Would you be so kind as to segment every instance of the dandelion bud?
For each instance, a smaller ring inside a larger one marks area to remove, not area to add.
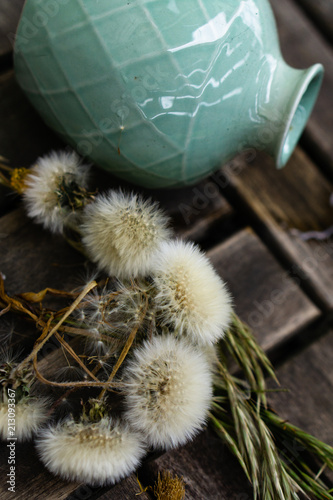
[[[173,327],[176,333],[188,335],[189,339],[197,343],[204,344],[214,343],[222,337],[229,324],[231,313],[231,298],[224,283],[217,274],[209,261],[201,251],[193,244],[180,241],[171,241],[162,243],[159,252],[156,253],[154,266],[153,279],[157,290],[156,303],[160,310],[160,316],[162,323]]]
[[[87,194],[86,190],[88,181],[88,167],[80,164],[80,160],[75,152],[70,153],[66,152],[52,152],[49,155],[38,159],[36,164],[31,169],[25,180],[24,199],[28,215],[46,228],[55,233],[62,232],[64,225],[73,224],[75,223],[77,216],[76,210],[84,204],[84,200]]]
[[[76,423],[73,419],[48,427],[41,432],[36,446],[42,461],[49,470],[67,480],[84,482],[94,486],[100,486],[108,484],[112,484],[126,476],[136,469],[145,451],[142,443],[137,434],[129,430],[128,426],[116,420],[105,417],[98,422],[82,421]]]
[[[125,416],[133,428],[145,435],[147,442],[154,447],[168,449],[184,443],[195,435],[204,425],[211,400],[212,392],[212,382],[210,368],[205,356],[195,347],[189,344],[183,339],[177,339],[171,335],[159,337],[154,337],[151,342],[145,342],[144,346],[134,351],[134,359],[130,361],[124,373],[125,381],[125,400],[127,408]]]
[[[95,201],[86,208],[82,227],[83,243],[91,259],[96,262],[100,269],[104,270],[110,275],[115,275],[120,278],[131,278],[148,274],[151,269],[151,259],[159,244],[170,236],[170,231],[167,227],[168,219],[158,207],[156,203],[145,201],[138,195],[127,195],[119,191],[111,191],[105,196],[98,196]]]

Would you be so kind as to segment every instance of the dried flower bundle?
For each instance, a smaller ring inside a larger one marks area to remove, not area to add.
[[[2,388],[0,406],[0,437],[7,438],[8,392],[13,391],[16,408],[16,437],[21,440],[31,438],[38,430],[37,447],[41,459],[50,471],[66,479],[84,481],[94,485],[112,484],[136,469],[148,450],[167,449],[183,444],[203,428],[208,421],[237,458],[253,487],[254,497],[266,500],[296,500],[304,493],[320,499],[333,499],[331,493],[316,470],[285,444],[296,440],[306,451],[318,460],[320,469],[327,467],[333,469],[333,449],[293,426],[284,422],[267,406],[265,376],[276,377],[271,364],[245,325],[233,314],[228,289],[198,246],[173,239],[168,219],[156,204],[137,195],[114,190],[102,195],[89,193],[87,184],[88,172],[74,153],[53,153],[39,161],[31,170],[3,167],[5,174],[0,173],[0,181],[23,194],[29,215],[49,229],[67,234],[67,230],[76,232],[75,247],[88,254],[99,270],[108,273],[96,281],[91,279],[79,290],[68,292],[50,289],[13,297],[7,295],[0,273],[0,304],[2,316],[11,310],[33,321],[40,332],[31,353],[19,361],[6,356],[0,363],[0,372]],[[56,381],[43,374],[39,360],[42,349],[52,337],[59,342],[63,356],[59,361]],[[48,294],[73,300],[67,307],[50,311],[44,303]],[[60,395],[52,403],[36,392],[37,382],[44,387],[53,387]],[[243,375],[235,377],[228,367],[228,355],[235,361]],[[155,492],[159,498],[169,498],[160,479]],[[58,416],[63,403],[70,405],[64,419]],[[182,499],[184,491],[178,484],[175,491]],[[78,388],[82,390],[78,401],[76,397]]]

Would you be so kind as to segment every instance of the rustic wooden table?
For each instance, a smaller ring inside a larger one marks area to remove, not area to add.
[[[333,330],[329,328],[333,310],[333,239],[302,241],[301,233],[307,231],[321,231],[333,225],[333,209],[330,203],[333,175],[333,114],[331,109],[333,100],[333,3],[326,0],[277,0],[274,4],[283,52],[288,62],[297,67],[305,67],[316,62],[322,62],[326,69],[324,84],[317,104],[299,146],[284,170],[275,171],[272,160],[260,153],[250,164],[241,158],[200,185],[175,192],[156,192],[149,193],[162,204],[173,218],[178,234],[194,240],[206,250],[222,277],[228,281],[235,300],[237,313],[253,328],[258,339],[274,361],[282,387],[288,388],[291,392],[275,393],[269,399],[282,415],[333,446]],[[51,236],[26,218],[19,200],[1,187],[0,192],[0,270],[6,277],[6,286],[11,293],[41,289],[48,286],[70,289],[77,284],[77,276],[84,267],[83,259],[59,237]],[[39,155],[62,146],[58,138],[42,123],[16,84],[12,67],[12,41],[23,0],[1,0],[0,11],[0,154],[10,159],[14,166],[30,165]],[[138,474],[143,485],[154,484],[158,470],[169,469],[184,477],[188,499],[245,500],[252,498],[251,490],[238,464],[211,430],[207,429],[187,446],[167,453],[143,465]],[[7,452],[3,444],[1,450],[0,490],[2,499],[125,499],[133,498],[140,491],[135,474],[111,488],[93,489],[84,485],[67,483],[51,476],[40,463],[31,444],[17,446],[17,485],[15,495],[6,490]],[[98,182],[103,187],[123,185],[120,181],[98,174]],[[33,338],[28,329],[19,341],[27,349],[32,346]],[[45,363],[50,367],[58,355],[56,349],[47,355]],[[143,493],[140,498],[150,499],[149,493]],[[2,320],[2,328],[10,327]]]

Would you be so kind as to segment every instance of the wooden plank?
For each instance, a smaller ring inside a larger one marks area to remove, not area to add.
[[[21,208],[8,214],[0,219],[0,240],[1,272],[6,275],[6,285],[9,292],[14,293],[30,290],[36,291],[48,286],[64,289],[69,289],[79,285],[79,275],[87,274],[82,256],[72,249],[61,237],[52,235],[28,219]],[[38,459],[31,444],[17,446],[17,455],[23,457],[18,465],[18,471],[16,497],[22,499],[28,497],[37,498],[66,498],[70,495],[74,498],[80,498],[80,490],[86,491],[86,486],[66,483],[48,474]],[[53,344],[46,349],[47,355],[43,363],[48,369],[42,372],[49,376],[58,365],[58,361],[63,354]],[[132,490],[133,482],[129,485],[125,482],[118,486],[114,498],[128,498],[128,492]],[[5,475],[7,457],[5,449],[0,454],[0,462],[3,464],[0,476]],[[202,207],[195,216],[202,220],[206,217],[211,208]],[[177,214],[178,205],[172,205],[167,198],[162,203],[166,209],[172,206],[173,213]],[[218,199],[223,199],[219,195],[213,200],[208,200],[208,205],[220,207]],[[25,341],[27,348],[33,343],[36,333],[32,330],[33,335]],[[188,204],[193,202],[193,193],[189,189]],[[192,227],[181,222],[181,215],[179,227]],[[7,494],[3,488],[3,495]],[[123,487],[124,493],[120,495]],[[4,489],[6,484],[1,484]]]
[[[186,491],[186,500],[250,500],[253,496],[251,488],[237,461],[221,442],[219,438],[209,429],[202,433],[184,447],[168,452],[153,462],[144,465],[140,471],[140,477],[145,484],[152,484],[153,478],[157,478],[158,472],[168,470],[184,479]]]
[[[276,261],[269,251],[250,229],[245,229],[212,250],[208,254],[214,265],[223,279],[227,282],[234,299],[235,309],[239,315],[253,330],[259,342],[266,350],[272,349],[318,317],[319,312],[299,288],[290,278],[287,273]]]
[[[278,369],[278,377],[282,388],[288,388],[289,392],[270,393],[269,399],[272,406],[277,409],[280,416],[331,445],[333,444],[333,429],[332,424],[333,402],[332,398],[333,384],[333,332],[327,335],[296,356],[289,360]],[[240,499],[249,500],[252,496],[241,470],[238,465],[239,472],[235,475],[237,464],[209,429],[182,449],[169,452],[152,463],[144,466],[143,471],[146,477],[156,476],[158,472],[167,469],[183,477],[186,484],[186,499],[204,499],[208,498],[212,500],[229,499]],[[276,388],[272,382],[271,387]]]
[[[138,498],[144,500],[151,500],[151,497],[145,492],[140,492],[140,488],[136,477],[134,474],[127,479],[114,486],[108,491],[100,496],[98,496],[98,500],[126,500]],[[77,497],[71,495],[67,500],[73,500]]]
[[[212,251],[210,255],[224,279],[228,279],[237,304],[237,309],[244,319],[251,320],[251,313],[257,306],[263,320],[258,327],[259,338],[267,348],[288,337],[294,331],[317,317],[319,312],[308,300],[284,275],[283,271],[261,242],[248,230],[244,230]],[[12,243],[4,250],[3,263],[9,288],[14,292],[32,288],[33,282],[38,289],[48,284],[69,287],[77,272],[75,265],[77,253],[66,245],[60,238],[53,237],[27,220],[19,211],[1,219],[2,230],[7,233],[7,241]],[[212,434],[203,433],[195,443],[174,452],[166,458],[162,465],[186,476],[189,498],[207,498],[207,490],[215,499],[219,493],[228,498],[233,494],[242,494],[249,491],[246,481],[239,481],[239,472],[235,461],[220,444],[219,440]],[[25,462],[20,462],[17,489],[18,498],[22,498],[27,494],[32,496],[38,488],[38,496],[34,498],[47,498],[51,491],[55,498],[66,498],[77,494],[78,485],[69,484],[50,476],[38,460],[31,445],[18,448],[19,456],[25,455]],[[59,367],[60,351],[52,351],[45,359],[42,364],[47,367],[46,374]],[[276,301],[279,294],[279,304],[273,303],[274,309],[267,314],[260,311],[262,307],[267,311],[267,303],[271,300]],[[152,484],[154,475],[150,475],[144,484]],[[124,483],[124,489],[133,487]],[[4,466],[6,456],[1,456]],[[13,265],[14,261],[18,262],[15,270]],[[58,263],[59,267],[54,267],[51,263]],[[110,489],[110,498],[114,495]]]
[[[1,0],[0,11],[0,58],[9,55],[12,51],[14,37],[21,13],[23,6],[25,0]]]
[[[229,194],[243,209],[247,214],[251,214],[263,238],[275,247],[276,252],[282,257],[288,267],[289,276],[302,280],[304,287],[319,305],[327,310],[333,310],[333,254],[330,240],[315,241],[317,240],[302,241],[302,233],[312,231],[324,231],[332,225],[333,215],[333,209],[330,205],[330,196],[332,192],[332,185],[326,181],[306,155],[298,148],[286,168],[279,171],[275,169],[272,160],[261,154],[250,166],[243,161],[234,172],[229,168],[227,175],[229,183]]]
[[[246,230],[213,250],[210,255],[224,278],[228,280],[240,313],[244,319],[251,319],[250,314],[255,306],[266,307],[265,300],[271,300],[273,291],[277,289],[284,300],[275,306],[271,314],[266,315],[258,329],[259,337],[267,348],[289,335],[292,331],[317,317],[318,311],[292,283],[286,280],[282,270],[268,251],[250,231]],[[3,249],[3,268],[7,274],[8,287],[15,292],[33,288],[38,289],[46,285],[69,287],[81,266],[77,267],[77,253],[58,237],[53,237],[27,220],[19,211],[8,215],[0,220],[2,231],[6,231],[9,244]],[[222,491],[227,498],[231,491],[247,491],[246,481],[238,485],[238,469],[231,475],[236,463],[227,455],[225,472],[227,481],[221,473],[219,460],[226,450],[221,449],[220,443],[215,437],[204,434],[197,442],[196,454],[199,458],[191,470],[187,469],[187,480],[194,495],[203,488],[202,498],[206,498],[205,491],[215,483],[217,491]],[[25,445],[19,450],[24,449],[25,461],[19,468],[19,476],[17,486],[18,495],[31,494],[38,487],[40,498],[47,497],[51,488],[56,498],[63,498],[76,492],[77,485],[68,484],[53,478],[43,469],[36,456],[31,445]],[[194,453],[190,444],[182,460],[182,449],[175,452],[174,458],[182,467],[189,462]],[[55,361],[61,354],[57,351],[52,351],[42,363],[49,368],[45,373],[49,374],[49,370],[58,365]],[[196,468],[205,463],[204,486],[200,486]],[[253,294],[255,305],[247,298]],[[212,454],[213,440],[217,447]],[[54,267],[53,263],[58,263],[59,267]],[[218,472],[221,479],[215,478]],[[13,266],[14,261],[21,263]],[[283,320],[288,326],[282,326]],[[271,335],[265,335],[266,329]],[[5,465],[5,456],[1,457]],[[207,448],[202,448],[204,441]],[[278,316],[284,319],[277,321]],[[220,458],[213,459],[212,455]]]
[[[298,2],[302,7],[308,15],[310,19],[316,23],[318,30],[322,32],[328,38],[331,43],[333,43],[333,32],[332,28],[333,24],[333,6],[332,2],[325,0],[298,0]]]
[[[332,112],[333,96],[332,92],[333,84],[333,52],[331,46],[325,40],[299,6],[292,0],[280,0],[271,2],[276,16],[283,53],[288,63],[298,68],[305,68],[315,63],[321,62],[325,68],[325,77],[319,97],[307,127],[305,137],[305,142],[311,150],[330,170],[333,174],[333,142],[331,138],[331,132],[333,128],[333,116]],[[332,3],[323,1],[328,5]]]
[[[275,392],[269,394],[269,401],[272,406],[277,409],[280,416],[284,419],[308,432],[333,447],[333,427],[332,423],[333,407],[333,329],[324,336],[300,353],[292,357],[277,370],[277,374],[282,390],[287,388],[288,392]],[[325,469],[324,475],[333,486],[333,471]],[[274,388],[274,384],[270,382],[269,387]]]
[[[289,392],[270,393],[269,399],[273,407],[278,408],[280,416],[309,432],[314,434],[317,438],[324,441],[333,447],[333,427],[332,423],[333,407],[333,329],[328,333],[301,352],[292,357],[277,370],[277,375],[282,388],[287,388]]]

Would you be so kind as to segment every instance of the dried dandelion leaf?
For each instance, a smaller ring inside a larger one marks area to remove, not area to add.
[[[157,500],[185,500],[185,484],[183,478],[179,478],[177,475],[173,475],[170,471],[163,471],[162,474],[158,473],[158,478],[155,484],[154,489],[154,494]]]

